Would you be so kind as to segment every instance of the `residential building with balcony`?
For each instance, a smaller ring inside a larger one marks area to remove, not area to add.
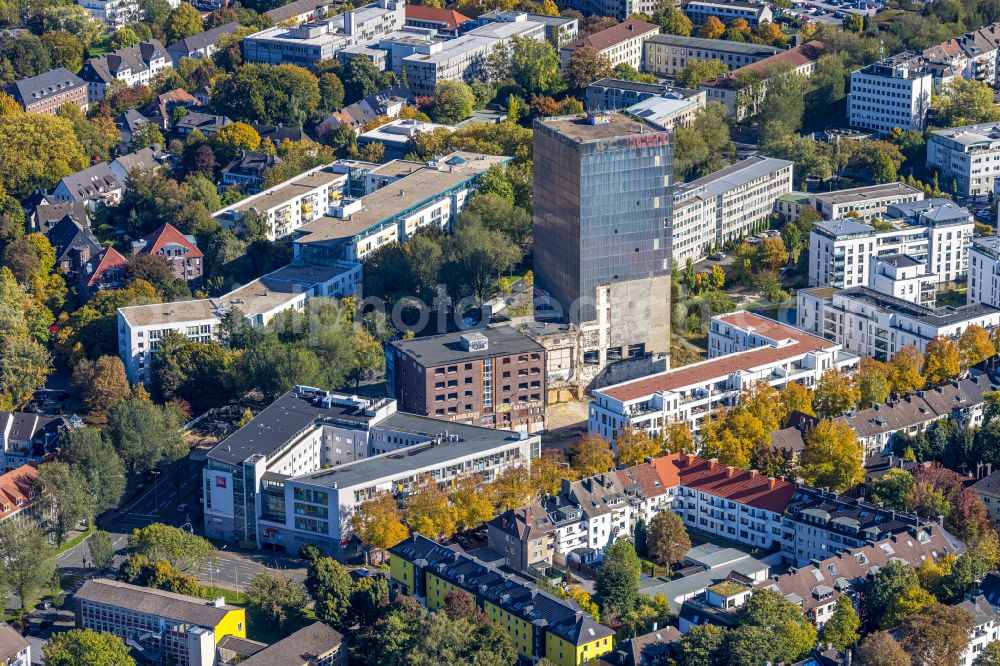
[[[939,173],[940,183],[957,183],[957,193],[966,196],[987,196],[994,192],[995,183],[1000,174],[1000,123],[994,122],[932,130],[927,145],[927,168]]]
[[[994,23],[925,49],[922,54],[934,76],[935,92],[941,92],[945,85],[957,78],[981,82],[990,87],[996,87],[997,81],[998,44],[1000,46],[1000,23]]]
[[[529,337],[508,326],[498,326],[392,342],[386,346],[386,382],[389,395],[398,401],[400,408],[408,412],[474,425],[529,432],[545,429],[545,410],[547,395],[545,348]]]
[[[132,255],[143,254],[161,256],[166,260],[176,278],[182,280],[192,289],[201,285],[203,273],[203,254],[198,248],[195,236],[183,234],[168,222],[141,239],[132,242]]]
[[[925,265],[925,272],[936,275],[939,283],[959,281],[967,277],[969,261],[969,247],[974,227],[971,212],[946,199],[932,199],[889,205],[883,215],[883,224],[878,227],[852,218],[818,221],[810,234],[809,285],[848,288],[856,286],[871,286],[872,259],[890,255],[906,255]]]
[[[212,601],[107,579],[99,578],[86,581],[73,597],[77,628],[110,633],[122,638],[144,663],[183,666],[211,666],[216,664],[216,645],[226,636],[246,638],[245,609],[225,604],[222,598]]]
[[[797,323],[800,328],[842,346],[845,352],[884,361],[890,360],[903,346],[914,345],[923,353],[932,339],[939,336],[956,338],[973,323],[990,331],[1000,325],[1000,308],[983,303],[954,307],[931,308],[862,286],[838,291],[834,288],[802,289],[797,294]]]
[[[927,307],[934,307],[936,302],[938,278],[927,270],[927,265],[907,255],[899,254],[888,254],[870,258],[871,264],[868,278],[870,287],[876,291]]]
[[[693,181],[680,184],[674,189],[671,250],[673,260],[681,267],[688,259],[697,262],[726,243],[750,235],[755,227],[769,218],[778,199],[792,192],[794,164],[789,161],[755,155]]]
[[[612,67],[622,64],[627,64],[637,69],[644,69],[644,41],[659,33],[659,26],[637,19],[630,19],[583,38],[577,39],[562,46],[559,51],[563,69],[568,66],[575,51],[585,48],[594,49],[599,54],[607,57]]]
[[[173,68],[173,59],[159,40],[151,39],[110,53],[91,58],[85,62],[80,72],[80,78],[87,82],[89,101],[95,103],[104,99],[108,86],[115,82],[122,82],[127,86],[148,85],[159,72],[167,68]]]
[[[684,5],[683,12],[692,21],[694,28],[701,27],[712,15],[726,25],[737,19],[744,19],[752,29],[764,21],[773,22],[773,13],[768,3],[762,1],[756,2],[744,0],[691,0]]]
[[[967,300],[967,304],[986,304],[1000,308],[1000,239],[996,235],[984,237],[974,237],[969,248],[969,266]]]
[[[94,19],[105,24],[110,31],[115,31],[142,20],[142,9],[138,0],[81,0],[80,5],[89,12]],[[179,1],[175,0],[169,3],[173,7],[179,5]]]
[[[896,128],[906,131],[924,129],[931,100],[933,78],[919,53],[905,51],[852,72],[847,103],[847,113],[850,126],[873,131],[880,136]]]
[[[496,624],[510,636],[521,660],[534,661],[544,658],[561,666],[579,666],[595,662],[599,657],[612,651],[614,631],[598,623],[574,601],[561,599],[539,589],[532,584],[511,576],[455,547],[442,546],[419,534],[413,534],[406,540],[390,548],[390,588],[417,597],[431,610],[443,608],[448,592],[462,590],[470,594],[489,622]]]
[[[673,77],[692,61],[720,60],[732,71],[781,53],[781,48],[764,45],[664,34],[650,36],[644,42],[644,71],[660,76]]]
[[[530,467],[530,461],[540,455],[540,436],[442,421],[396,410],[396,401],[338,394],[299,385],[265,408],[251,421],[221,442],[209,454],[203,477],[205,496],[205,530],[207,536],[229,543],[253,543],[267,549],[294,552],[302,544],[312,544],[335,556],[349,554],[352,537],[351,518],[358,504],[387,492],[402,500],[427,475],[444,485],[466,475],[478,474],[483,482],[489,482],[511,467]]]
[[[841,349],[841,345],[800,329],[754,314],[742,311],[713,317],[710,327],[708,360],[594,390],[589,408],[588,432],[613,441],[623,427],[631,427],[656,437],[671,423],[680,421],[696,433],[707,416],[720,407],[735,405],[741,390],[761,381],[780,389],[790,381],[812,387],[827,369],[851,370],[859,363],[858,357]]]
[[[400,118],[358,135],[357,142],[359,150],[370,143],[381,143],[384,147],[384,155],[386,159],[401,159],[408,154],[413,152],[412,147],[414,138],[420,133],[429,132],[441,129],[451,132],[457,129],[453,126],[411,119]]]
[[[198,342],[207,342],[217,339],[222,320],[231,309],[238,308],[250,326],[259,327],[266,325],[277,314],[288,311],[303,311],[310,297],[342,298],[361,295],[361,266],[357,263],[331,262],[321,265],[293,262],[218,297],[180,301],[151,305],[128,306],[117,309],[119,354],[124,364],[129,382],[149,382],[153,356],[158,350],[164,336],[172,332]]]

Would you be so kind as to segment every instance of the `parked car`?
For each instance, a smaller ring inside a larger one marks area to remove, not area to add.
[[[721,261],[725,259],[727,255],[721,252],[717,252],[709,255],[709,259],[716,261]]]

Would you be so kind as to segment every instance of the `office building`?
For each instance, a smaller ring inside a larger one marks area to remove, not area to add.
[[[679,101],[693,101],[697,107],[703,108],[705,95],[699,91],[662,84],[629,81],[624,79],[602,78],[590,84],[585,91],[585,104],[587,112],[594,113],[620,111],[651,99],[662,98],[675,99]]]
[[[749,64],[715,78],[699,83],[699,89],[706,91],[709,102],[715,101],[725,105],[730,116],[738,120],[755,115],[760,109],[766,98],[767,88],[767,79],[770,75],[793,74],[808,76],[815,72],[819,59],[828,49],[826,44],[815,39]],[[756,89],[753,95],[747,93],[741,81],[746,74],[761,76],[765,79]]]
[[[58,67],[42,74],[17,80],[7,86],[5,90],[26,112],[54,115],[59,108],[65,104],[74,104],[86,113],[89,104],[87,83],[64,67]]]
[[[623,22],[582,38],[570,42],[559,48],[563,68],[567,67],[574,53],[579,49],[588,48],[595,50],[598,54],[606,56],[612,67],[622,64],[627,64],[637,69],[642,69],[644,51],[643,44],[645,40],[659,33],[659,26],[637,19],[629,19]]]
[[[718,60],[726,64],[730,71],[735,70],[778,54],[782,52],[781,48],[771,46],[665,34],[650,36],[644,43],[644,70],[657,76],[674,77],[692,61]]]
[[[807,204],[817,210],[825,219],[830,220],[848,217],[848,213],[854,213],[861,221],[868,221],[874,218],[883,216],[891,205],[925,200],[923,191],[902,183],[894,182],[827,192],[815,192],[806,195]]]
[[[323,60],[335,59],[340,51],[347,47],[372,43],[382,36],[403,28],[405,21],[405,3],[401,0],[377,0],[371,3],[329,18],[322,18],[289,27],[280,24],[248,36],[242,41],[243,57],[249,62],[260,62],[272,64],[293,64],[308,68]]]
[[[293,262],[218,297],[179,301],[160,304],[128,306],[118,309],[118,347],[128,378],[131,383],[149,381],[153,355],[158,351],[161,339],[171,331],[198,342],[206,342],[216,339],[223,317],[234,308],[241,312],[250,326],[263,327],[276,315],[288,311],[303,311],[310,297],[341,298],[360,295],[362,266],[356,263],[331,262],[321,265]]]
[[[536,39],[542,42],[546,37],[546,24],[530,19],[528,14],[519,13],[504,16],[502,21],[496,21],[476,28],[453,40],[426,40],[410,45],[411,53],[400,58],[398,66],[405,75],[409,90],[416,95],[433,95],[440,81],[471,81],[489,77],[485,67],[488,56],[507,45],[515,37]]]
[[[521,660],[532,662],[543,658],[562,666],[579,666],[595,662],[599,657],[612,651],[614,630],[598,623],[573,601],[561,599],[457,549],[440,545],[418,533],[390,549],[390,584],[392,588],[418,598],[431,610],[441,609],[445,604],[445,596],[451,591],[462,590],[470,594],[485,614],[487,621],[496,624],[510,636]]]
[[[370,253],[386,243],[407,241],[418,229],[430,226],[443,230],[449,229],[474,192],[481,177],[492,167],[506,163],[511,158],[458,151],[426,163],[399,160],[382,165],[369,165],[348,162],[349,174],[344,192],[327,210],[325,215],[303,224],[295,232],[294,250],[296,256],[317,263],[336,261],[358,264]]]
[[[791,192],[793,181],[793,162],[755,155],[696,180],[678,185],[673,192],[672,259],[682,267],[687,260],[699,261],[726,243],[752,234],[755,227],[768,220],[778,198]]]
[[[557,48],[577,38],[579,25],[578,19],[571,17],[552,16],[541,14],[525,13],[527,20],[544,24],[546,33],[546,39]],[[490,22],[516,20],[516,15],[524,13],[513,10],[495,10],[480,15],[476,20],[477,25],[484,25]]]
[[[127,86],[142,85],[149,85],[155,76],[162,70],[173,67],[173,59],[162,44],[158,40],[153,39],[123,48],[111,53],[91,58],[85,62],[80,72],[80,78],[87,82],[90,102],[97,102],[104,99],[108,86],[115,82],[121,82]]]
[[[753,2],[745,0],[691,0],[684,5],[683,11],[692,22],[693,26],[697,28],[704,24],[710,17],[714,16],[723,23],[727,25],[738,19],[744,19],[752,29],[765,21],[772,22],[773,14],[769,5],[765,2]]]
[[[530,461],[540,455],[540,436],[449,422],[397,411],[395,401],[337,394],[308,387],[296,387],[273,402],[248,423],[211,450],[203,475],[206,536],[229,543],[252,543],[268,549],[295,552],[302,544],[312,544],[337,557],[351,552],[351,518],[357,505],[379,494],[388,492],[401,499],[427,475],[446,485],[463,476],[477,474],[488,483],[510,467],[530,467]]]
[[[953,182],[957,186],[957,193],[966,196],[987,196],[994,192],[995,183],[1000,173],[1000,123],[995,122],[932,130],[927,145],[927,169],[937,172],[940,182],[950,186]]]
[[[0,626],[0,666],[32,666],[30,645],[21,634],[4,621]]]
[[[545,348],[508,325],[392,342],[386,348],[386,382],[389,393],[404,411],[474,425],[529,432],[545,429],[546,381]]]
[[[218,653],[220,666],[226,666],[238,664],[245,666],[347,666],[347,647],[342,635],[324,623],[316,621],[271,645],[232,636],[226,636],[218,643]]]
[[[903,346],[914,345],[923,353],[931,339],[940,336],[956,338],[969,326],[974,324],[990,331],[1000,325],[1000,308],[982,303],[957,307],[932,308],[882,293],[865,286],[858,286],[839,291],[833,288],[804,289],[797,292],[797,320],[800,328],[843,346],[844,350],[862,357],[870,356],[883,361],[890,360]]]
[[[87,580],[74,596],[75,611],[77,628],[110,633],[122,638],[144,663],[183,666],[212,666],[216,663],[216,645],[225,636],[246,638],[245,609],[225,604],[222,597],[213,601],[101,578]]]
[[[878,228],[874,225],[852,218],[825,220],[816,223],[810,234],[809,285],[848,288],[854,286],[870,286],[871,259],[886,255],[897,254],[910,256],[926,266],[927,272],[936,275],[939,283],[964,280],[968,272],[969,247],[974,227],[970,212],[945,199],[931,199],[888,205]]]
[[[698,91],[686,98],[682,93],[668,93],[639,102],[627,108],[622,112],[632,117],[646,121],[655,128],[665,130],[671,130],[677,127],[689,127],[704,108],[706,99],[704,92]]]
[[[589,408],[588,433],[613,441],[625,426],[643,431],[653,437],[658,437],[669,424],[676,422],[684,423],[696,434],[707,416],[721,407],[733,405],[743,390],[762,380],[778,389],[793,381],[812,388],[825,371],[832,368],[850,370],[859,364],[858,356],[841,350],[840,344],[758,315],[741,311],[714,317],[710,324],[708,360],[594,390]]]
[[[923,60],[919,54],[912,52],[903,52],[852,72],[847,105],[849,126],[873,131],[880,136],[896,128],[904,130],[923,130],[926,125],[926,117],[930,106],[933,83],[931,74],[926,71]]]
[[[537,119],[534,126],[534,230],[535,284],[547,294],[550,318],[578,326],[582,332],[585,363],[602,368],[607,362],[669,352],[670,239],[672,159],[672,134],[653,128],[645,122],[619,114]]]

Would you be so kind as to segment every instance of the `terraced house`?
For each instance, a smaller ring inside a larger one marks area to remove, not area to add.
[[[560,599],[529,584],[503,573],[454,546],[444,547],[419,534],[414,534],[405,541],[389,549],[391,585],[403,593],[416,596],[432,611],[441,608],[448,593],[459,590],[469,593],[489,620],[505,629],[521,657],[530,662],[545,658],[561,666],[576,666],[595,661],[599,657],[612,651],[614,631],[596,621],[573,601]]]

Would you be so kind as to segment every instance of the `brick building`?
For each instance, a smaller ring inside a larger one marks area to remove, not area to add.
[[[387,385],[403,411],[479,426],[534,432],[545,428],[546,382],[546,349],[527,336],[508,326],[502,326],[394,342],[387,347]]]
[[[6,87],[5,92],[12,97],[28,112],[42,113],[53,115],[63,104],[72,103],[86,111],[88,104],[88,90],[87,83],[62,66],[36,76],[17,80]]]

